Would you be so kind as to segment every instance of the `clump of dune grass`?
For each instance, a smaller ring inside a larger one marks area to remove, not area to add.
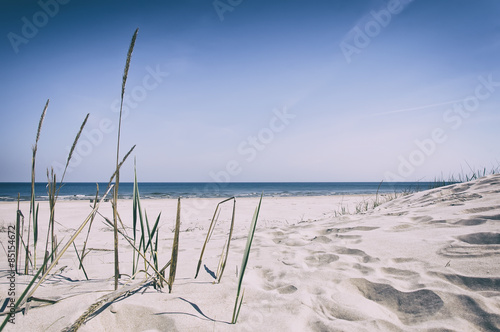
[[[230,228],[228,239],[225,243],[222,249],[222,253],[220,258],[216,276],[216,281],[220,282],[227,260],[234,225],[235,209],[236,200],[235,197],[230,197],[218,203],[214,212],[207,234],[205,241],[202,248],[196,271],[195,278],[196,279],[199,273],[200,268],[202,263],[202,259],[207,245],[213,233],[218,220],[219,215],[221,210],[221,205],[229,201],[233,200],[233,207]]]
[[[44,262],[41,268],[36,273],[29,284],[16,303],[15,310],[23,305],[31,298],[33,294],[42,283],[50,272],[55,266],[67,250],[74,242],[75,240],[85,227],[89,221],[93,219],[98,210],[100,205],[106,198],[109,193],[113,188],[113,184],[110,184],[106,192],[98,203],[94,205],[94,207],[87,217],[80,226],[74,233],[59,253],[58,250],[59,245],[56,240],[56,247],[47,255],[45,255]],[[118,164],[118,168],[112,176],[109,183],[111,183],[116,173],[123,164],[132,151],[135,146],[125,155],[123,160]],[[50,256],[54,257],[50,265],[46,267],[49,261]],[[39,277],[40,273],[43,276]],[[81,132],[83,127],[79,130]],[[38,281],[35,283],[38,278]]]
[[[241,309],[244,293],[244,288],[242,291],[242,284],[244,275],[247,265],[249,257],[251,247],[253,239],[260,210],[263,195],[261,195],[259,202],[255,210],[251,223],[243,257],[241,265],[240,273],[238,281],[237,294],[234,307],[232,319],[232,324],[236,324]]]
[[[143,216],[140,200],[139,186],[138,184],[136,167],[134,161],[134,176],[133,199],[132,197],[133,205],[132,215],[133,227],[133,243],[135,247],[137,244],[137,231],[138,225],[140,226],[141,234],[140,234],[138,250],[142,252],[142,256],[146,256],[149,249],[151,259],[153,260],[153,264],[156,270],[158,270],[158,242],[159,224],[161,213],[159,213],[151,229],[146,210]],[[132,275],[136,275],[139,261],[139,253],[133,252],[133,258]],[[144,261],[144,272],[147,272],[147,263]],[[162,283],[160,279],[160,286]]]
[[[474,169],[467,163],[466,163],[469,169],[468,173],[462,169],[461,173],[454,175],[450,175],[447,179],[442,175],[439,177],[435,177],[431,183],[428,189],[433,189],[453,184],[467,182],[475,180],[488,175],[491,175],[500,173],[500,166],[493,167],[488,171],[486,167],[484,167],[481,169]]]
[[[118,238],[118,227],[117,220],[118,222],[117,209],[118,198],[119,184],[119,160],[122,114],[125,89],[131,58],[135,44],[136,39],[138,31],[138,27],[134,33],[128,50],[127,57],[122,80],[121,99],[119,117],[118,128],[118,132],[116,154],[116,174],[114,191],[113,196],[113,221],[114,249],[114,283],[115,291],[118,287],[119,271]]]
[[[75,232],[60,252],[56,256],[54,260],[48,268],[45,268],[49,260],[49,256],[47,254],[41,268],[37,271],[21,295],[17,300],[14,306],[13,311],[8,313],[5,320],[0,327],[0,331],[4,328],[10,318],[12,313],[15,312],[22,306],[30,300],[33,294],[45,279],[52,269],[57,263],[61,257],[66,251],[83,229],[87,223],[90,219],[92,215],[96,213],[99,205],[105,198],[109,192],[110,188],[103,197],[98,205],[91,211],[89,215]],[[39,279],[40,273],[42,275]]]
[[[101,199],[101,200],[82,223],[80,226],[74,233],[68,241],[54,259],[51,264],[40,278],[37,283],[33,288],[28,294],[26,298],[28,299],[36,290],[51,270],[56,264],[69,247],[75,240],[87,224],[92,217],[97,211],[100,205],[104,200],[108,194],[112,187],[108,189],[108,190]]]

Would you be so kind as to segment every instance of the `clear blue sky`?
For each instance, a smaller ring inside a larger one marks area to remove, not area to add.
[[[500,1],[395,0],[261,1],[254,0],[184,1],[5,0],[0,3],[1,63],[0,181],[30,181],[31,153],[41,112],[48,97],[50,102],[39,143],[36,172],[38,181],[46,181],[46,168],[65,163],[69,148],[86,114],[90,117],[67,176],[66,181],[107,181],[115,166],[118,115],[115,111],[121,90],[121,79],[127,51],[134,29],[139,28],[127,84],[127,110],[122,123],[121,157],[134,143],[140,181],[297,181],[330,181],[431,180],[436,176],[460,173],[462,169],[498,166],[500,158]],[[122,181],[132,180],[133,162],[131,157],[122,170]]]

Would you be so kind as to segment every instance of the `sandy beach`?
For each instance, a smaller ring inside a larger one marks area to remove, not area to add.
[[[167,288],[157,291],[150,282],[141,286],[147,274],[139,273],[131,281],[132,248],[120,238],[120,288],[130,290],[85,319],[78,331],[499,331],[500,324],[500,175],[491,175],[475,181],[414,193],[392,200],[364,213],[338,215],[342,207],[354,213],[356,204],[374,198],[369,196],[264,197],[243,285],[245,292],[243,304],[237,324],[230,324],[236,295],[238,275],[250,223],[258,198],[236,198],[236,218],[226,269],[220,283],[213,282],[222,248],[228,236],[232,205],[225,203],[215,230],[205,252],[199,276],[194,280],[197,263],[215,207],[221,199],[183,199],[182,203],[177,275],[171,294]],[[113,230],[104,224],[102,216],[112,217],[111,203],[103,202],[95,219],[87,246],[91,250],[83,262],[89,281],[79,268],[74,248],[68,250],[50,276],[35,293],[28,311],[16,313],[15,324],[6,325],[6,331],[60,331],[68,329],[92,304],[113,291]],[[142,200],[142,205],[151,221],[161,212],[158,258],[162,266],[170,259],[177,200]],[[92,210],[88,201],[59,201],[56,207],[56,232],[59,241],[64,244]],[[4,201],[0,206],[0,240],[6,248],[8,226],[15,223],[17,203]],[[119,204],[119,212],[129,232],[132,220],[132,200],[121,200]],[[6,258],[0,261],[0,292],[3,304],[9,285]],[[29,276],[16,275],[16,296],[20,295],[30,280]],[[48,220],[48,202],[40,202],[40,221]],[[45,245],[46,225],[41,221],[40,257]],[[74,241],[79,251],[83,246],[86,230]],[[26,217],[29,211],[28,202],[23,202],[20,207]],[[49,304],[38,299],[54,301]]]

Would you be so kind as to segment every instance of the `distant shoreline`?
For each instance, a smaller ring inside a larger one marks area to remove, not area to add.
[[[349,195],[362,195],[395,193],[426,190],[432,186],[434,182],[395,182],[389,183],[381,182],[236,182],[226,183],[204,182],[144,182],[139,184],[139,191],[142,199],[160,199],[181,197],[186,198],[211,198],[240,197],[258,197],[263,193],[265,197],[303,197]],[[96,193],[96,183],[86,182],[70,182],[63,185],[60,191],[58,200],[88,200],[95,199]],[[0,201],[16,201],[18,197],[22,201],[30,200],[31,188],[31,183],[25,182],[2,182],[0,186]],[[119,188],[119,199],[126,199],[132,198],[133,188],[133,182],[121,182]],[[48,199],[45,183],[35,183],[35,200],[43,201]],[[99,195],[100,197],[107,187],[108,183],[99,183]]]

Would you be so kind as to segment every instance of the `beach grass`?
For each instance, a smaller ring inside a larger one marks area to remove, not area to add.
[[[24,215],[23,215],[21,210],[20,209],[20,202],[19,193],[18,195],[17,205],[16,218],[16,227],[15,231],[16,245],[15,253],[16,255],[16,273],[19,273],[19,262],[20,246],[23,241],[22,236],[23,236],[24,220]]]
[[[87,247],[93,222],[101,204],[113,190],[112,205],[113,221],[103,217],[113,230],[114,274],[114,290],[121,293],[118,289],[119,270],[118,259],[118,233],[131,245],[133,252],[133,264],[131,281],[137,273],[140,257],[144,260],[146,283],[153,280],[153,284],[162,286],[164,282],[168,285],[170,294],[172,292],[178,266],[181,218],[181,197],[178,198],[171,258],[160,270],[159,265],[159,235],[161,215],[160,212],[151,228],[146,211],[141,209],[140,196],[136,169],[134,166],[133,219],[133,237],[128,236],[117,208],[120,169],[134,149],[134,144],[119,163],[122,111],[123,101],[128,72],[138,30],[134,32],[129,48],[122,81],[121,102],[116,150],[117,157],[115,170],[110,179],[106,190],[99,201],[99,186],[96,187],[96,195],[90,212],[64,245],[58,243],[55,231],[55,209],[60,190],[64,184],[64,179],[77,144],[88,120],[89,114],[84,119],[70,149],[64,170],[59,182],[53,169],[47,169],[47,189],[49,208],[49,216],[43,263],[38,269],[36,265],[36,251],[39,240],[39,206],[35,199],[35,171],[36,155],[42,126],[49,103],[48,99],[39,121],[35,143],[32,150],[30,209],[26,244],[23,239],[24,217],[18,203],[16,218],[16,258],[23,249],[25,253],[25,274],[29,274],[29,267],[32,266],[33,276],[15,304],[15,312],[24,305],[27,310],[35,292],[43,283],[67,251],[72,245],[78,262],[78,268],[82,270],[86,280],[90,280],[84,265],[84,259],[90,252]],[[205,248],[213,233],[219,217],[221,205],[226,202],[233,201],[231,220],[228,237],[224,244],[217,269],[216,281],[220,283],[227,261],[235,222],[236,198],[232,197],[218,203],[201,253],[196,276],[198,274]],[[263,196],[262,194],[252,220],[240,271],[236,303],[233,314],[233,321],[235,324],[241,308],[244,292],[242,284]],[[76,239],[88,225],[81,252],[77,249]],[[165,279],[165,270],[170,267],[168,280]],[[4,327],[10,317],[9,313],[0,330]],[[155,273],[148,273],[150,267]],[[16,272],[20,265],[16,262]],[[31,251],[30,241],[34,242]],[[56,301],[47,301],[53,305]],[[138,231],[140,226],[140,238]]]
[[[195,280],[197,278],[201,266],[204,253],[207,245],[213,233],[218,220],[219,215],[221,210],[221,205],[232,200],[233,200],[233,207],[229,235],[225,245],[224,245],[218,269],[217,270],[216,280],[220,281],[226,263],[229,250],[229,247],[234,225],[235,209],[236,200],[235,197],[230,197],[218,203],[216,207],[208,230],[207,235],[200,254],[195,275]],[[226,258],[222,259],[223,255]]]
[[[500,165],[494,166],[489,170],[485,167],[479,169],[475,169],[466,163],[470,171],[466,172],[462,169],[461,173],[449,175],[446,179],[443,175],[434,178],[434,179],[428,189],[433,189],[453,184],[467,182],[475,180],[488,175],[491,175],[500,173]]]
[[[169,277],[168,284],[170,294],[172,292],[173,284],[175,280],[176,271],[178,258],[179,245],[179,241],[180,223],[181,200],[182,199],[178,198],[176,218],[174,237],[172,249],[171,261]]]
[[[86,239],[85,239],[81,253],[80,265],[79,268],[83,268],[83,262],[86,255],[87,255],[86,248],[90,234],[91,229],[95,218],[95,214],[94,214],[91,219],[89,223],[89,227],[87,231]],[[97,202],[98,202],[99,192],[99,186],[100,185],[96,184],[96,195],[94,200],[93,201],[93,209],[96,208]]]
[[[146,256],[149,249],[150,257],[153,260],[153,264],[156,270],[158,270],[158,258],[159,226],[161,215],[161,211],[158,215],[152,227],[150,225],[149,220],[147,215],[147,211],[144,211],[144,215],[141,207],[139,187],[137,177],[136,164],[134,161],[134,182],[132,202],[133,203],[132,216],[132,225],[133,235],[132,239],[134,246],[137,246],[137,236],[138,234],[137,229],[139,224],[141,232],[139,239],[138,249],[143,251],[141,256]],[[139,261],[139,253],[133,251],[132,264],[132,275],[136,275]],[[147,271],[148,266],[146,262],[144,262],[144,271]],[[160,285],[162,284],[160,279]]]
[[[119,117],[118,126],[118,132],[116,152],[116,173],[114,190],[113,197],[113,223],[114,231],[113,229],[114,239],[114,287],[116,291],[118,287],[118,282],[120,274],[119,269],[118,238],[118,214],[117,209],[119,186],[119,167],[120,145],[121,129],[123,105],[126,84],[131,58],[135,44],[136,39],[138,31],[138,27],[134,32],[128,51],[122,80],[121,97]]]
[[[232,324],[236,324],[241,308],[244,295],[244,288],[242,291],[242,284],[244,275],[248,262],[250,251],[254,236],[256,228],[258,218],[261,206],[263,194],[262,193],[259,202],[256,208],[252,219],[246,244],[241,265],[239,278],[238,280],[237,293],[234,307],[233,312],[232,320]]]
[[[33,251],[34,253],[32,265],[35,270],[36,266],[36,248],[38,237],[38,215],[37,211],[35,207],[35,173],[36,155],[38,147],[38,142],[40,137],[42,125],[44,120],[49,103],[49,100],[47,100],[41,115],[39,122],[36,136],[35,143],[32,148],[31,183],[30,206],[29,216],[28,221],[28,229],[26,245],[25,258],[25,268],[24,273],[27,274],[29,273],[29,263],[31,254],[29,249],[30,245],[31,223],[33,223],[33,235],[34,247]]]
[[[30,291],[24,300],[29,299],[36,290],[44,280],[53,268],[64,254],[69,247],[74,241],[81,232],[92,217],[97,211],[100,205],[104,200],[108,194],[112,187],[108,189],[108,190],[101,199],[101,200],[89,214],[85,220],[82,223],[79,228],[75,231],[71,237],[61,250],[55,257],[51,264],[45,271],[36,284]],[[44,264],[46,264],[48,259],[44,259]],[[38,279],[38,275],[41,269],[37,272],[36,276]],[[25,303],[21,302],[21,305]]]
[[[219,264],[216,275],[216,279],[218,283],[220,283],[225,267],[226,267],[227,259],[229,255],[229,250],[232,236],[234,227],[235,214],[236,208],[236,200],[233,196],[233,206],[231,220],[230,228],[228,237],[222,251]]]

